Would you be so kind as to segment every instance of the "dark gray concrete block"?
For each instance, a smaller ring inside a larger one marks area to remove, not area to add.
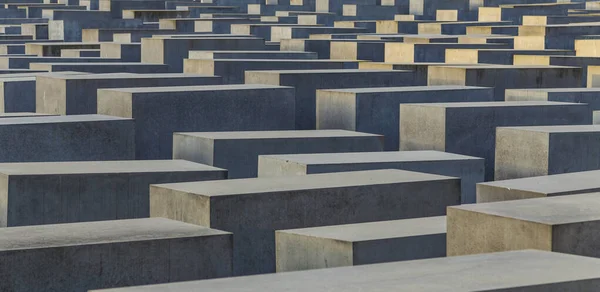
[[[179,131],[186,132],[209,131],[249,131],[290,130],[294,128],[295,111],[293,89],[288,87],[261,85],[232,85],[222,86],[193,86],[111,89],[98,89],[98,113],[116,116],[133,118],[136,125],[136,159],[168,159],[172,158],[173,132]]]
[[[441,257],[446,257],[446,220],[445,216],[432,217],[341,225],[285,230],[280,230],[275,232],[276,252],[276,272],[281,272],[360,265]]]
[[[523,101],[525,102],[490,102],[456,103],[412,104],[400,104],[400,150],[435,150],[467,155],[484,158],[486,161],[485,180],[493,180],[494,176],[495,147],[496,143],[496,128],[506,126],[568,125],[592,124],[592,115],[588,105],[571,103]]]
[[[460,182],[458,178],[397,170],[373,170],[371,171],[319,174],[289,177],[244,179],[208,182],[201,182],[155,185],[151,186],[150,211],[152,217],[176,218],[183,221],[234,233],[234,275],[275,272],[275,230],[413,218],[444,215],[447,206],[460,204]]]
[[[173,158],[193,161],[227,169],[229,178],[241,178],[256,177],[258,172],[258,161],[259,155],[268,154],[289,154],[312,153],[345,152],[366,152],[383,150],[383,137],[378,135],[340,130],[307,130],[305,131],[266,131],[256,132],[252,131],[230,132],[174,133],[173,138]]]
[[[227,170],[181,160],[141,161],[49,162],[13,163],[0,163],[0,174],[2,178],[1,201],[3,202],[0,214],[0,226],[4,227],[106,220],[145,218],[149,216],[149,184],[227,179]]]
[[[161,218],[141,219],[64,224],[7,228],[0,229],[0,274],[2,278],[0,282],[0,290],[20,292],[47,291],[75,291],[82,292],[94,289],[195,280],[231,276],[232,237],[230,233]]]

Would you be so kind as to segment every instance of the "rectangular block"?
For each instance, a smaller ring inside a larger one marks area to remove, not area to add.
[[[329,70],[280,70],[258,71],[245,71],[245,84],[267,84],[294,87],[296,100],[296,129],[301,130],[308,130],[316,128],[316,93],[318,89],[341,88],[374,87],[385,87],[413,85],[413,72],[409,71],[392,70],[336,69]]]
[[[545,126],[523,127],[497,127],[496,138],[495,169],[495,180],[501,180],[573,172],[600,169],[600,161],[594,158],[600,156],[600,125],[580,125],[576,126]]]
[[[260,155],[258,161],[258,177],[271,177],[301,175],[323,173],[383,169],[398,169],[457,177],[461,178],[461,204],[475,203],[475,185],[484,181],[484,160],[485,159],[436,151],[387,151],[381,152],[334,153],[308,154]]]
[[[275,272],[275,230],[367,222],[444,215],[446,206],[460,204],[460,182],[457,178],[398,170],[374,170],[364,171],[272,178],[260,178],[207,182],[155,185],[151,186],[150,211],[152,217],[176,218],[182,221],[233,232],[234,236],[234,275]]]
[[[189,59],[267,59],[271,58],[276,59],[317,59],[317,54],[313,52],[293,51],[189,51],[188,56]]]
[[[462,102],[494,101],[493,88],[462,86],[412,86],[396,87],[362,88],[355,86],[351,89],[339,89],[317,90],[316,103],[316,129],[343,129],[380,134],[385,136],[385,151],[399,150],[399,127],[400,113],[399,108],[400,104],[413,103]],[[415,74],[411,70],[410,74]]]
[[[290,130],[294,129],[295,111],[293,89],[289,87],[262,85],[211,85],[207,86],[190,86],[139,88],[98,89],[98,113],[121,117],[133,118],[136,126],[136,159],[172,159],[173,132],[178,131],[186,132],[209,131],[247,131]]]
[[[42,70],[50,72],[69,71],[96,73],[165,73],[170,72],[168,65],[156,64],[126,63],[126,62],[98,63],[87,63],[31,63],[29,68],[33,69]]]
[[[446,257],[446,220],[445,216],[422,218],[341,225],[275,231],[276,251],[276,272],[282,272],[370,264],[440,257]]]
[[[0,228],[0,290],[30,292],[52,289],[56,291],[86,291],[94,289],[140,285],[223,277],[231,276],[232,246],[232,237],[230,233],[161,218],[139,219],[65,224],[4,228]]]
[[[496,135],[496,128],[510,126],[565,125],[579,125],[592,123],[591,109],[585,104],[525,101],[523,102],[482,102],[460,103],[408,104],[400,104],[400,150],[435,150],[467,155],[484,158],[486,162],[485,181],[494,180],[494,170]]]
[[[598,237],[597,233],[600,216],[600,193],[595,193],[561,196],[465,205],[448,208],[447,221],[447,255],[451,256],[502,251],[528,249],[535,249],[580,255],[592,257],[600,257],[600,251],[597,247]]]
[[[18,77],[14,78],[0,78],[0,112],[35,112],[35,77]]]
[[[482,183],[477,184],[477,202],[481,203],[525,199],[534,198],[578,194],[596,192],[600,191],[600,183],[598,183],[598,177],[600,171],[595,170],[591,171],[586,171],[524,178]]]
[[[206,76],[190,74],[175,73],[153,74],[140,74],[124,73],[102,74],[70,75],[58,74],[51,73],[44,76],[37,76],[35,82],[35,112],[65,115],[90,114],[97,114],[97,90],[103,88],[157,87],[175,86],[213,85],[221,83],[221,78],[217,76]]]
[[[239,84],[245,82],[245,71],[278,70],[308,70],[331,69],[358,69],[358,61],[336,60],[309,60],[295,59],[289,60],[279,59],[224,59],[216,60],[184,59],[184,72],[187,73],[218,76],[223,77],[223,84]]]
[[[288,154],[311,153],[344,152],[360,152],[383,151],[383,137],[378,135],[340,130],[305,130],[303,131],[273,131],[211,132],[187,133],[174,133],[173,138],[173,158],[193,161],[227,169],[229,178],[241,178],[256,177],[258,172],[258,156],[264,154]]]
[[[562,102],[583,103],[588,104],[593,111],[600,110],[600,99],[598,98],[600,93],[600,88],[538,88],[534,89],[507,89],[505,92],[505,101],[551,101]]]
[[[102,292],[153,292],[176,291],[237,291],[242,290],[250,292],[275,291],[287,290],[291,292],[310,291],[322,291],[337,292],[348,291],[349,287],[362,290],[393,290],[431,292],[450,290],[475,292],[476,291],[516,291],[531,292],[556,290],[561,291],[594,291],[599,284],[599,277],[600,260],[593,258],[532,250],[454,257],[450,257],[413,261],[316,270],[293,273],[281,273],[241,278],[237,277],[219,280],[210,280],[105,290]]]
[[[182,160],[147,160],[145,161],[117,161],[0,163],[0,174],[2,178],[1,201],[5,202],[0,209],[0,226],[4,227],[123,219],[149,217],[149,184],[225,179],[228,176],[226,170]]]
[[[495,87],[495,98],[499,101],[504,100],[504,93],[505,89],[523,88],[537,88],[580,87],[582,83],[582,69],[577,67],[557,66],[525,65],[455,65],[451,66],[430,66],[428,73],[428,85],[451,85],[474,86]]]
[[[183,61],[188,55],[188,51],[193,50],[265,50],[265,44],[263,39],[251,37],[223,37],[165,38],[152,37],[154,38],[143,38],[141,41],[141,57],[142,63],[163,64],[167,64],[172,72],[183,72]]]
[[[134,123],[132,119],[98,115],[78,115],[76,116],[61,116],[6,118],[0,120],[0,162],[83,161],[134,159],[135,150],[134,137],[135,139]]]

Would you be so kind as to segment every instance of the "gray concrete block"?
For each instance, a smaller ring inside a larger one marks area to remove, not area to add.
[[[306,130],[304,131],[266,131],[256,132],[252,131],[230,132],[174,133],[173,138],[173,158],[193,161],[227,169],[229,178],[241,178],[256,177],[258,173],[258,163],[259,155],[268,154],[289,154],[312,153],[345,152],[367,152],[383,150],[383,137],[378,135],[340,130]]]
[[[188,55],[188,51],[193,50],[265,50],[265,44],[263,39],[251,37],[215,37],[175,38],[154,38],[146,38],[142,39],[141,56],[142,63],[167,64],[173,72],[183,72],[183,61]]]
[[[296,129],[301,130],[316,129],[316,115],[317,111],[316,104],[316,93],[318,89],[341,88],[372,87],[385,87],[413,85],[413,73],[409,71],[391,70],[366,70],[352,69],[346,70],[333,69],[329,70],[291,70],[245,71],[245,84],[265,84],[285,86],[290,86],[295,88],[296,105]]]
[[[115,161],[0,163],[0,174],[2,178],[1,201],[3,202],[0,214],[0,226],[5,227],[46,224],[140,218],[149,217],[149,184],[168,183],[224,179],[228,176],[226,170],[182,160],[147,160],[145,161]]]
[[[122,117],[133,118],[136,125],[136,159],[168,159],[172,158],[173,132],[178,131],[186,132],[209,131],[249,131],[290,130],[294,128],[295,111],[293,89],[288,87],[261,85],[234,85],[216,86],[193,86],[111,89],[98,89],[98,113]]]
[[[591,124],[592,120],[591,109],[585,104],[550,102],[522,101],[524,102],[489,102],[455,103],[413,104],[400,104],[400,150],[435,150],[467,155],[484,158],[486,161],[485,180],[494,180],[494,169],[496,137],[496,127],[519,126],[555,125],[572,125]]]
[[[133,119],[96,115],[79,115],[77,116],[62,116],[7,118],[0,119],[0,162],[74,161],[115,160],[126,159],[134,159],[134,139],[135,135]]]
[[[6,113],[9,112],[35,112],[35,77],[18,77],[16,78],[0,78],[0,112]]]
[[[598,234],[600,214],[599,209],[600,193],[591,193],[566,196],[561,196],[476,204],[449,207],[447,217],[447,255],[451,256],[502,251],[528,249],[535,249],[593,257],[600,257],[600,249],[598,249]]]
[[[82,57],[100,57],[100,51],[96,49],[65,49],[61,50],[61,57],[81,58]],[[102,43],[101,46],[102,48]]]
[[[243,290],[251,292],[288,290],[292,292],[307,291],[326,291],[335,292],[348,291],[349,287],[362,290],[377,291],[401,290],[406,291],[435,292],[449,289],[472,292],[479,291],[522,291],[527,292],[550,291],[588,291],[597,289],[599,282],[599,271],[600,263],[598,259],[543,251],[527,250],[443,258],[339,268],[304,271],[293,273],[281,273],[240,278],[231,278],[220,280],[199,281],[117,289],[110,289],[102,292],[161,292],[172,291],[185,292],[217,290],[227,292]]]
[[[206,59],[202,60],[198,59],[184,59],[184,72],[197,74],[219,76],[223,77],[224,84],[237,84],[245,82],[245,71],[278,70],[311,70],[334,69],[358,69],[358,61],[336,60],[311,60],[293,59],[289,60],[275,59],[228,59],[212,60]]]
[[[9,69],[29,69],[31,63],[79,63],[77,64],[86,63],[106,63],[113,62],[113,63],[122,62],[118,59],[101,58],[93,57],[86,57],[82,58],[78,57],[74,58],[70,57],[41,57],[25,55],[23,56],[17,56],[7,55],[9,56],[0,57],[0,68]],[[45,71],[49,70],[48,68],[44,68]]]
[[[296,52],[292,51],[189,51],[188,56],[189,59],[317,59],[317,54],[313,52],[308,52],[300,51]]]
[[[317,90],[316,111],[316,129],[342,129],[380,134],[385,136],[385,151],[399,150],[399,127],[400,113],[399,108],[400,104],[416,103],[494,101],[493,88],[462,86],[415,86],[368,88],[357,88],[362,84],[358,84],[351,89],[341,89]],[[330,88],[341,88],[332,86]]]
[[[555,66],[525,65],[489,65],[485,66],[477,65],[455,65],[451,66],[433,66],[429,68],[428,75],[428,85],[453,85],[494,87],[496,100],[504,100],[504,89],[525,88],[555,88],[564,87],[569,88],[580,87],[582,83],[582,69],[577,67]]]
[[[230,233],[161,218],[140,219],[6,228],[0,229],[0,274],[2,278],[0,289],[4,291],[26,292],[41,291],[85,291],[95,289],[204,279],[231,276],[232,237]]]
[[[460,182],[457,178],[397,170],[374,170],[369,171],[320,174],[289,177],[244,179],[220,181],[155,185],[151,186],[150,205],[151,216],[171,218],[212,228],[218,228],[234,233],[234,275],[275,272],[275,230],[413,218],[417,217],[445,215],[446,206],[460,204]]]
[[[505,101],[553,101],[560,102],[583,103],[588,104],[593,111],[600,110],[600,99],[598,99],[600,92],[600,88],[542,88],[538,89],[507,89],[505,92]]]
[[[25,48],[26,54],[36,55],[40,57],[45,56],[52,56],[57,57],[61,56],[61,49],[100,49],[100,43],[91,43],[69,42],[46,42],[44,43],[29,43],[25,44]]]
[[[522,127],[499,127],[496,132],[495,175],[496,180],[510,179],[591,170],[600,169],[600,161],[594,158],[600,156],[600,125],[579,125],[577,126],[544,126]]]
[[[600,175],[600,171],[596,170],[587,171],[532,177],[482,183],[477,184],[477,202],[481,203],[525,199],[534,198],[578,194],[596,192],[600,192],[600,184],[598,181],[598,175]]]
[[[475,185],[484,181],[484,160],[479,158],[436,151],[387,151],[381,152],[334,153],[310,154],[268,155],[260,155],[258,161],[258,177],[272,177],[337,172],[383,169],[398,169],[457,177],[461,178],[461,203],[475,203]]]
[[[275,231],[276,251],[276,271],[281,272],[349,266],[442,257],[446,257],[446,220],[445,216],[422,218],[339,225]]]
[[[156,87],[175,86],[213,85],[221,83],[221,78],[216,76],[203,76],[199,75],[175,73],[159,74],[136,74],[126,73],[104,74],[69,75],[57,73],[53,73],[43,76],[37,76],[33,91],[35,91],[34,111],[41,113],[45,113],[65,115],[90,114],[97,114],[97,90],[104,88]]]
[[[123,62],[141,62],[141,44],[137,43],[104,43],[100,45],[100,56],[103,58],[112,58],[121,60]]]
[[[58,63],[31,63],[30,66],[31,69],[43,70],[49,72],[72,71],[95,73],[165,73],[170,72],[168,66],[163,64],[149,64],[120,62],[102,63],[88,63],[84,62],[80,63]]]

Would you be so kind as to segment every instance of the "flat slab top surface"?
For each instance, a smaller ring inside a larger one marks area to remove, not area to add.
[[[363,73],[365,74],[382,73],[413,74],[413,72],[406,70],[394,70],[372,69],[318,69],[314,70],[278,70],[260,71],[256,71],[250,70],[245,72],[255,74],[257,73],[262,74],[277,74],[281,75],[286,74],[292,75],[301,74],[350,74]]]
[[[357,63],[361,61],[355,60],[346,60],[324,59],[188,59],[188,61],[205,61],[218,62],[241,63],[246,63],[250,62],[255,63],[259,62],[262,63],[322,63]]]
[[[451,177],[392,169],[378,170],[332,173],[297,176],[265,178],[237,179],[231,180],[194,182],[163,184],[155,185],[160,187],[193,194],[210,197],[249,194],[255,194],[303,190],[336,188],[360,186],[403,183],[412,182],[437,181],[455,179]]]
[[[430,107],[453,108],[473,108],[482,107],[480,108],[489,107],[520,107],[551,106],[582,106],[586,104],[562,102],[542,101],[497,101],[493,102],[466,102],[444,103],[433,103],[427,104],[423,103],[417,104],[407,104],[404,106],[425,106]]]
[[[424,151],[396,151],[374,152],[331,153],[313,154],[300,154],[278,155],[260,155],[263,157],[282,160],[289,162],[311,165],[344,164],[359,163],[390,163],[405,162],[428,161],[445,161],[468,160],[482,160],[483,158],[462,155],[438,151],[426,150]]]
[[[87,161],[65,162],[40,162],[18,163],[0,163],[0,173],[8,175],[50,175],[73,174],[105,174],[128,173],[144,173],[167,172],[215,171],[226,171],[223,169],[184,160],[132,160],[128,161]]]
[[[497,64],[493,65],[487,64],[486,65],[482,64],[475,65],[474,63],[469,65],[446,65],[434,66],[437,67],[452,68],[473,69],[478,70],[501,69],[511,70],[512,69],[524,69],[522,70],[533,69],[537,70],[540,69],[582,69],[579,67],[568,66],[546,65],[501,65]]]
[[[92,80],[99,79],[97,80],[116,79],[155,79],[159,78],[164,79],[172,79],[201,78],[212,78],[217,79],[222,77],[217,76],[203,75],[196,74],[178,73],[166,73],[156,74],[158,73],[146,74],[124,73],[109,74],[103,73],[105,74],[96,74],[74,75],[61,75],[59,74],[47,77],[59,79],[72,80]]]
[[[487,291],[600,278],[600,259],[532,250],[437,258],[421,260],[314,270],[209,280],[101,290],[105,292],[148,292],[169,291],[186,292],[209,291],[235,292],[242,291],[250,292],[279,291],[298,292],[303,291],[326,292],[357,292],[361,291],[378,292],[402,291],[437,292],[457,291],[464,292]]]
[[[241,84],[237,85],[231,84],[227,84],[225,85],[211,85],[189,86],[179,86],[157,87],[135,87],[129,88],[107,89],[98,89],[105,91],[114,91],[134,93],[154,93],[177,92],[192,92],[206,91],[210,92],[215,91],[225,91],[244,90],[267,89],[290,89],[293,87],[277,86],[273,85],[253,84]]]
[[[446,216],[438,216],[436,217],[429,217],[410,219],[386,221],[373,222],[354,224],[340,225],[298,229],[282,230],[279,232],[288,233],[320,238],[328,238],[342,241],[355,242],[393,238],[419,236],[437,234],[446,234]]]
[[[84,62],[62,63],[58,62],[44,63],[35,63],[35,62],[31,64],[33,64],[55,66],[149,66],[147,67],[156,66],[168,66],[164,64],[151,64],[146,63],[124,62],[100,62],[94,63]]]
[[[534,126],[512,127],[501,127],[498,129],[508,129],[515,130],[532,132],[553,133],[583,133],[596,132],[600,132],[600,125],[559,125],[557,126]]]
[[[32,112],[13,112],[11,113],[0,113],[0,118],[5,118],[24,117],[38,117],[53,116],[57,116],[53,114],[36,113]]]
[[[598,189],[600,192],[600,170],[589,171],[559,174],[553,175],[533,177],[481,183],[479,184],[483,185],[504,188],[517,191],[521,190],[526,191],[545,194],[558,194],[566,192],[571,192],[579,190],[589,190]]]
[[[462,205],[448,208],[453,208],[502,217],[505,217],[551,225],[565,224],[600,220],[600,193],[588,193],[590,194],[571,195],[508,201]]]
[[[285,130],[281,131],[246,131],[224,132],[195,132],[175,133],[176,135],[189,136],[208,139],[219,140],[235,140],[258,139],[281,139],[292,138],[290,139],[299,138],[321,138],[344,137],[379,137],[381,135],[344,130]]]
[[[58,224],[0,228],[0,252],[2,251],[82,245],[152,240],[156,239],[179,238],[230,234],[225,232],[200,226],[162,218],[136,219]]]
[[[209,53],[216,54],[276,54],[274,55],[281,54],[287,55],[290,54],[309,55],[313,55],[317,54],[315,52],[297,51],[267,51],[265,50],[247,51],[242,50],[238,51],[225,50],[219,51],[214,51],[194,50],[189,50],[190,54],[192,52],[196,52],[205,54],[211,54]]]
[[[548,92],[552,93],[556,92],[560,93],[581,92],[588,92],[592,93],[599,92],[600,88],[533,88],[531,89],[507,89],[506,92],[509,93],[517,93],[538,92]]]
[[[352,93],[368,93],[407,92],[433,91],[458,90],[476,90],[489,89],[489,87],[462,86],[454,85],[442,85],[440,86],[417,86],[395,87],[385,87],[363,88],[334,89],[320,90],[323,91],[343,92]]]
[[[84,122],[107,121],[120,121],[131,120],[133,119],[110,116],[102,115],[91,114],[93,115],[79,115],[57,116],[26,117],[4,118],[0,119],[0,125],[34,124],[64,123],[77,122]]]

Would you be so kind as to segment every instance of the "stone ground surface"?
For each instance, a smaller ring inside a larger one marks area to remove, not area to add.
[[[600,291],[600,204],[600,92],[600,1],[574,0],[0,0],[0,292],[91,291]]]

